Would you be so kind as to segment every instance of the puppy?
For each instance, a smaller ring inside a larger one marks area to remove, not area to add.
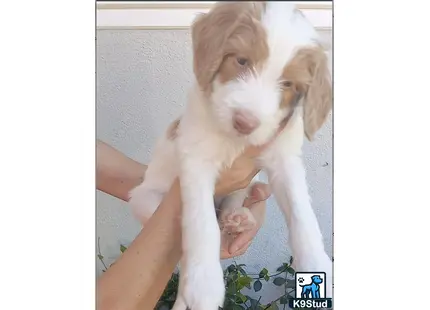
[[[183,205],[182,224],[183,232],[182,239],[183,253],[178,297],[174,309],[185,310],[187,306],[193,310],[217,310],[224,302],[224,289],[223,272],[219,261],[220,235],[213,199],[214,187],[220,170],[231,165],[247,146],[264,144],[272,138],[282,122],[288,122],[283,131],[257,160],[259,165],[269,176],[269,182],[276,199],[285,216],[289,230],[289,239],[296,271],[327,272],[327,296],[331,297],[332,265],[331,260],[325,252],[321,232],[310,202],[301,155],[301,148],[305,135],[310,141],[318,129],[322,126],[332,107],[332,87],[326,56],[319,42],[316,31],[300,12],[290,2],[223,2],[215,5],[209,13],[199,16],[192,25],[193,67],[196,81],[190,91],[184,115],[172,124],[167,133],[158,143],[145,177],[145,181],[130,193],[130,202],[136,216],[144,223],[154,212],[176,177],[180,178]],[[230,210],[229,213],[245,213],[240,210]],[[243,193],[234,194],[241,200]]]

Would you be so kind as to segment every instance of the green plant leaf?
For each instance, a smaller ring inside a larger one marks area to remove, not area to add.
[[[233,310],[243,310],[244,308],[240,305],[234,305],[232,309]]]
[[[234,264],[230,264],[232,265],[229,265],[227,269],[230,273],[235,271],[236,270],[236,266]]]
[[[223,308],[219,308],[222,309],[233,309],[233,308],[235,305],[234,301],[230,299],[226,299],[224,303],[224,304]]]
[[[282,266],[278,267],[276,271],[279,272],[283,272],[286,268],[286,264],[284,263]]]
[[[235,294],[233,293],[234,294],[227,292],[226,291],[225,297],[229,299],[234,299],[235,298]]]
[[[121,254],[122,253],[126,252],[124,251],[127,250],[127,247],[121,244],[120,247]]]
[[[227,288],[227,292],[234,295],[237,292],[237,288],[236,283],[232,282]]]
[[[246,276],[247,274],[245,270],[239,265],[238,264],[237,269],[241,274],[242,274]]]
[[[260,278],[264,278],[264,276],[268,274],[268,270],[265,268],[264,268],[260,271],[259,276]]]
[[[288,299],[287,295],[285,295],[281,297],[279,302],[281,303],[279,304],[288,304]]]
[[[235,282],[237,281],[239,277],[238,273],[234,272],[233,273],[229,273],[227,277],[227,281],[228,283],[231,282]]]
[[[271,278],[267,275],[266,276],[265,274],[264,279],[267,283],[270,279]]]
[[[296,274],[295,273],[295,271],[291,266],[287,266],[287,270],[289,274],[290,273],[292,275]]]
[[[286,280],[284,279],[286,278],[278,277],[274,279],[273,282],[276,286],[280,286],[284,284],[285,284]]]
[[[236,291],[239,292],[246,286],[238,283],[236,285]]]
[[[261,290],[262,286],[262,284],[260,280],[256,280],[254,283],[253,287],[255,292],[257,292]]]
[[[239,302],[236,301],[236,303],[237,303],[241,304],[246,302],[247,301],[247,297],[241,293],[239,292],[237,292],[236,297],[241,301]]]
[[[234,300],[233,301],[234,304],[243,304],[243,302],[239,296],[235,296]]]
[[[248,300],[249,300],[251,305],[248,309],[254,310],[255,308],[256,310],[259,303],[259,301],[253,298],[248,295],[246,295],[247,299]]]
[[[245,286],[249,285],[252,281],[253,280],[252,278],[248,276],[243,276],[245,277],[241,277],[238,279],[238,283],[243,284],[241,285]]]
[[[237,273],[233,273],[232,275],[232,279],[233,281],[237,281],[239,277],[239,276]]]
[[[105,258],[100,254],[97,255],[100,260],[103,260]]]

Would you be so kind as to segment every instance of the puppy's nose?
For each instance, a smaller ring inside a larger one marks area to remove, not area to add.
[[[239,133],[243,134],[248,135],[254,131],[260,124],[260,122],[257,117],[254,116],[250,111],[242,110],[237,110],[234,112],[233,119],[233,126]]]

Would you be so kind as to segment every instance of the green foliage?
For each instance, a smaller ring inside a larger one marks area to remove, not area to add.
[[[254,288],[255,292],[257,292],[261,290],[262,286],[262,282],[260,280],[256,280],[254,284]]]
[[[243,264],[233,264],[227,267],[224,272],[224,276],[226,285],[226,296],[224,305],[222,309],[228,310],[232,309],[233,310],[239,309],[246,310],[278,310],[280,307],[286,309],[288,303],[288,299],[293,297],[294,289],[294,278],[288,275],[293,269],[289,264],[285,263],[278,268],[276,273],[270,274],[268,270],[264,268],[257,274],[248,274],[246,271],[246,266]],[[245,294],[242,290],[246,288],[251,290],[251,286],[255,292],[259,292],[263,286],[263,280],[268,283],[271,278],[273,278],[273,285],[280,286],[284,285],[284,294],[277,299],[267,304],[263,304],[260,302],[261,298],[257,299]]]
[[[281,286],[285,284],[286,283],[286,279],[281,277],[278,277],[273,280],[273,284],[275,284],[277,286]]]
[[[289,309],[288,304],[288,300],[294,296],[294,270],[291,266],[292,258],[290,258],[289,263],[284,263],[272,274],[269,273],[268,269],[264,268],[257,274],[247,273],[245,264],[230,264],[224,271],[224,278],[226,290],[225,301],[224,305],[220,310],[281,310]],[[179,282],[179,273],[173,273],[161,297],[156,306],[155,310],[167,310],[172,308],[176,299]],[[284,286],[284,293],[278,298],[267,304],[260,303],[261,296],[257,299],[245,294],[246,290],[253,290],[258,293],[263,287],[263,281],[270,284],[269,279],[273,279],[272,284],[279,287]],[[97,256],[104,266],[106,271],[107,267],[103,260],[104,258],[100,252],[100,248],[98,244],[98,252]],[[127,250],[126,246],[120,244],[120,252],[123,253]]]
[[[160,299],[157,304],[155,309],[160,310],[165,310],[172,309],[173,306],[176,299],[178,285],[179,283],[179,276],[177,273],[173,273]]]

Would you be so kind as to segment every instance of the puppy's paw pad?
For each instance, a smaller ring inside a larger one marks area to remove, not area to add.
[[[223,233],[232,234],[236,234],[253,229],[256,225],[256,221],[253,215],[248,208],[241,208],[237,209],[232,212],[222,215],[220,221],[220,225]]]

